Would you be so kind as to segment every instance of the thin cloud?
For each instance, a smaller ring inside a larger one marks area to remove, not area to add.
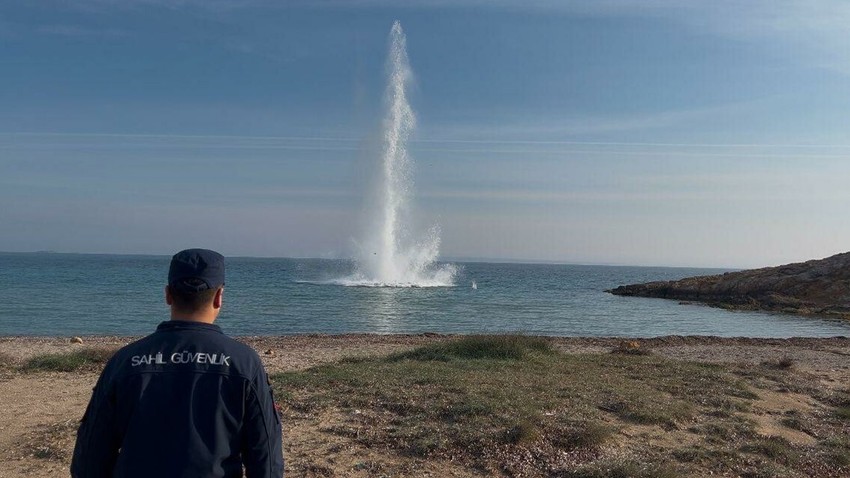
[[[758,187],[734,178],[698,178],[694,179],[675,177],[665,178],[661,176],[639,179],[629,186],[631,190],[547,190],[524,188],[436,189],[422,192],[416,196],[426,200],[441,200],[480,201],[491,205],[494,201],[514,204],[585,203],[613,203],[658,202],[671,203],[681,201],[717,202],[719,198],[728,203],[780,201],[794,200],[802,203],[818,201],[848,201],[850,194],[839,187],[804,187],[782,177],[771,183],[767,177],[753,173],[750,177]]]
[[[574,117],[558,118],[522,117],[498,118],[498,122],[490,124],[443,124],[429,132],[435,136],[483,139],[492,138],[529,138],[542,135],[548,138],[556,137],[604,134],[654,130],[658,130],[706,119],[720,119],[737,115],[759,104],[765,100],[752,100],[706,107],[677,110],[671,110],[641,114],[596,116],[584,115]]]
[[[697,158],[704,157],[733,158],[850,159],[850,145],[830,144],[788,144],[762,143],[734,144],[626,142],[610,141],[546,141],[526,140],[426,139],[410,140],[412,152],[457,153],[472,154],[556,156],[602,156],[670,157]],[[112,148],[189,150],[198,149],[323,151],[361,151],[363,139],[343,137],[199,135],[83,133],[20,133],[0,132],[0,144],[7,150],[76,150]],[[64,140],[44,142],[45,138]]]

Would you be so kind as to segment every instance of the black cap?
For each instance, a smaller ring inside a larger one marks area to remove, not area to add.
[[[187,292],[198,292],[210,289],[214,289],[225,284],[225,270],[224,257],[215,251],[204,249],[188,249],[179,252],[173,256],[170,265],[168,277],[169,286],[178,288]]]

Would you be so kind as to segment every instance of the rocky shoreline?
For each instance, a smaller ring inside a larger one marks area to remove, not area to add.
[[[706,276],[692,277],[674,281],[662,281],[639,284],[625,285],[606,291],[615,295],[669,299],[691,302],[698,302],[717,307],[738,310],[756,310],[846,319],[850,320],[850,251],[823,259],[785,265]]]

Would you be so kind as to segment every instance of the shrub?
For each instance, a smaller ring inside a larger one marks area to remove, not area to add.
[[[564,430],[560,433],[555,434],[552,440],[554,444],[560,448],[568,449],[585,448],[596,448],[602,445],[612,437],[616,430],[614,427],[599,423],[593,422],[585,422]]]
[[[527,445],[537,441],[540,437],[540,431],[538,427],[529,420],[523,420],[506,430],[505,431],[505,442],[512,444]]]
[[[762,366],[778,370],[789,370],[793,369],[795,362],[793,358],[787,355],[778,360],[767,360],[762,362]]]
[[[9,354],[1,352],[0,353],[0,370],[2,370],[6,368],[9,368],[11,364],[13,364],[15,361],[14,357]]]
[[[794,452],[789,442],[781,437],[766,437],[754,441],[741,447],[741,451],[761,454],[768,458],[775,459],[783,459],[791,462],[794,458]]]

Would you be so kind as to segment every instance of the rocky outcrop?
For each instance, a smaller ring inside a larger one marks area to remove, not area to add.
[[[700,302],[715,306],[732,309],[777,311],[797,314],[830,316],[850,319],[850,252],[823,259],[766,268],[695,277],[678,280],[621,286],[607,292],[617,295],[660,298]]]

